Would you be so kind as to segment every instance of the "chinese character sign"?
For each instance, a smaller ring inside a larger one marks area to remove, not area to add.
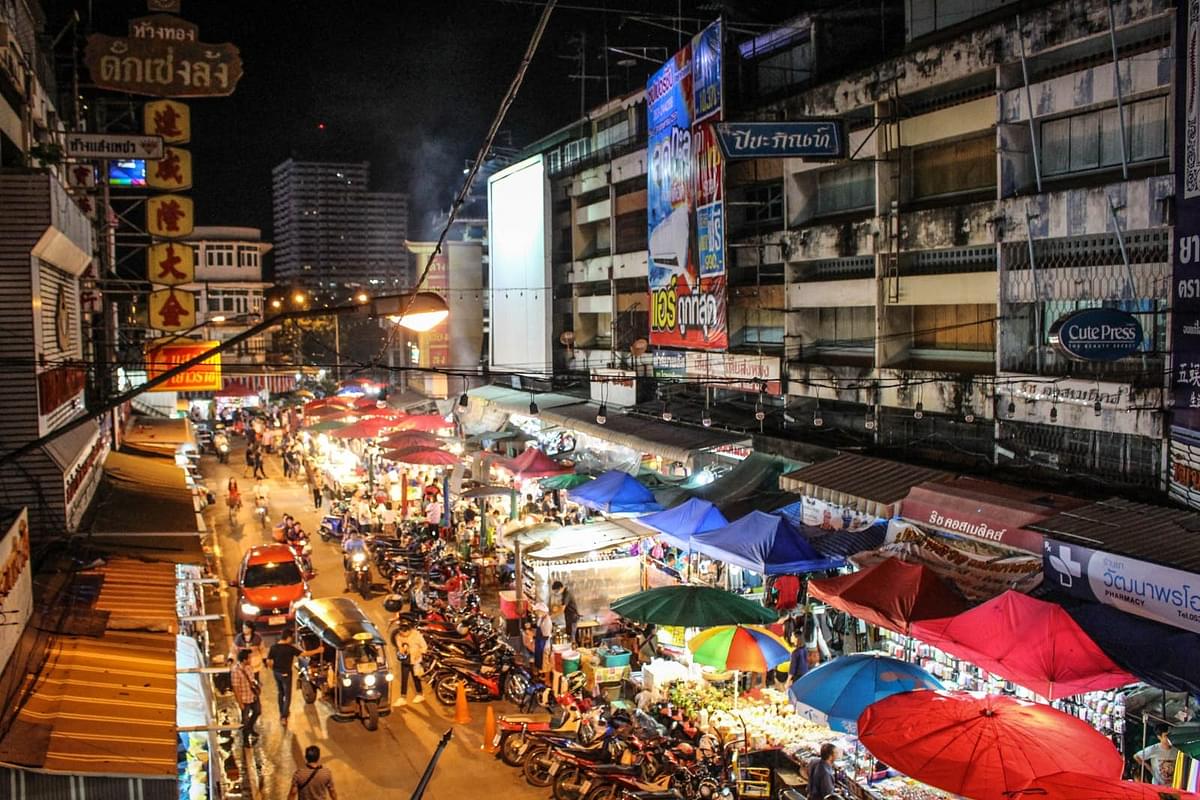
[[[162,159],[146,163],[146,181],[148,186],[155,189],[167,191],[184,190],[191,188],[192,184],[192,164],[190,152],[176,147],[166,147]]]
[[[161,136],[165,144],[184,144],[190,141],[190,109],[186,104],[172,100],[165,99],[145,103],[143,114],[143,133]]]
[[[154,329],[166,332],[176,332],[196,327],[196,299],[193,293],[172,288],[152,291],[149,296],[149,326]]]
[[[164,286],[176,286],[193,282],[195,278],[195,250],[190,246],[182,243],[164,242],[151,245],[147,251],[148,279],[153,284]]]
[[[698,43],[711,58],[713,37],[720,38],[719,23],[714,23],[654,74],[647,85],[648,143],[648,168],[649,286],[651,294],[650,340],[655,345],[720,351],[727,347],[723,214],[721,190],[722,163],[708,124],[694,126],[693,49]],[[718,116],[721,109],[708,101],[720,94],[718,68],[716,92],[704,91],[704,112],[709,116]],[[715,80],[710,57],[701,78],[707,87]]]
[[[171,194],[149,197],[146,202],[147,216],[146,230],[153,236],[166,239],[178,239],[190,235],[194,228],[194,210],[193,201],[187,197]]]

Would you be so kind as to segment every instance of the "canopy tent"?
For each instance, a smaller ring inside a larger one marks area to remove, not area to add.
[[[352,424],[348,421],[344,421],[340,419],[331,418],[306,427],[305,430],[312,434],[329,433],[339,430]]]
[[[542,479],[539,483],[543,490],[568,490],[589,482],[593,480],[592,476],[579,473],[565,473]]]
[[[659,532],[659,538],[675,547],[686,549],[690,547],[690,540],[693,535],[722,528],[729,524],[725,517],[712,502],[695,497],[673,508],[640,517],[636,521]]]
[[[1066,606],[1066,611],[1074,621],[1116,664],[1156,688],[1200,695],[1200,635],[1131,615],[1113,607],[1094,603],[1082,603]]]
[[[617,513],[641,513],[661,510],[661,506],[655,500],[651,491],[627,473],[614,470],[604,473],[592,481],[569,491],[568,498],[590,509],[610,514]]]
[[[840,567],[844,562],[842,558],[831,559],[820,556],[804,539],[793,525],[782,517],[758,511],[753,511],[725,527],[698,534],[691,538],[691,549],[715,559],[766,575],[781,574],[793,574]]]
[[[330,436],[343,439],[365,439],[379,437],[384,433],[394,429],[400,424],[401,418],[379,416],[361,419],[354,423],[340,427],[330,432]]]
[[[410,415],[403,418],[396,427],[400,430],[417,430],[429,432],[446,429],[454,427],[454,423],[446,421],[445,417],[437,414],[421,414],[419,415]]]
[[[1010,590],[996,598],[954,617],[921,621],[912,624],[912,636],[1052,700],[1081,693],[1110,689],[1136,682],[1134,676],[1124,671],[1103,652],[1071,618],[1061,606]]]
[[[436,466],[453,466],[460,463],[460,458],[446,451],[428,448],[417,447],[413,448],[387,450],[383,454],[384,458],[390,460],[408,464]]]
[[[809,581],[808,589],[812,597],[864,621],[899,633],[908,634],[914,621],[953,616],[965,610],[968,604],[926,566],[908,563],[895,558],[889,558],[858,572],[833,578]]]
[[[556,562],[580,560],[594,560],[598,553],[637,541],[637,535],[611,522],[599,522],[563,527],[556,530],[536,526],[526,531],[527,538],[522,539],[522,546],[534,534],[545,541],[544,545],[524,556],[532,562]]]
[[[544,454],[541,450],[535,447],[530,447],[516,457],[499,465],[520,479],[529,479],[546,477],[560,474],[571,471]]]
[[[781,507],[774,512],[784,517],[797,526],[801,533],[818,553],[825,556],[848,558],[859,552],[874,550],[883,545],[886,539],[887,527],[886,522],[880,522],[861,530],[849,529],[826,530],[817,527],[807,526],[802,523],[802,502],[798,501]]]
[[[439,448],[447,444],[446,440],[428,432],[414,431],[401,431],[389,434],[383,438],[382,444],[388,447],[399,449],[421,446],[435,448]]]

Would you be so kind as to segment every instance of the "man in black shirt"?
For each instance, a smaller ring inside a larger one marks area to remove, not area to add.
[[[285,630],[275,644],[270,647],[265,661],[272,671],[277,687],[277,697],[281,724],[286,728],[290,709],[293,678],[293,664],[296,657],[306,654],[295,645],[293,631]]]
[[[836,775],[834,765],[839,755],[836,746],[829,742],[822,744],[819,758],[813,759],[808,766],[807,772],[808,784],[807,796],[808,800],[822,800],[836,793]]]

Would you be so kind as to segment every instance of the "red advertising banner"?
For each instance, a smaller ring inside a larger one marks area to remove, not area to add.
[[[214,341],[163,344],[157,347],[148,346],[146,353],[147,374],[149,379],[154,379],[165,372],[205,353],[218,346],[219,342]],[[200,364],[172,378],[150,390],[156,392],[179,391],[218,391],[222,389],[221,365],[220,353],[216,353]]]

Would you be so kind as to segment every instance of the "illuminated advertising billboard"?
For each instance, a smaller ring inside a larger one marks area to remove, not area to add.
[[[647,200],[651,305],[650,340],[653,345],[705,350],[723,350],[728,346],[723,192],[724,162],[711,125],[722,118],[721,27],[719,20],[705,29],[652,76],[647,85],[648,155]]]

